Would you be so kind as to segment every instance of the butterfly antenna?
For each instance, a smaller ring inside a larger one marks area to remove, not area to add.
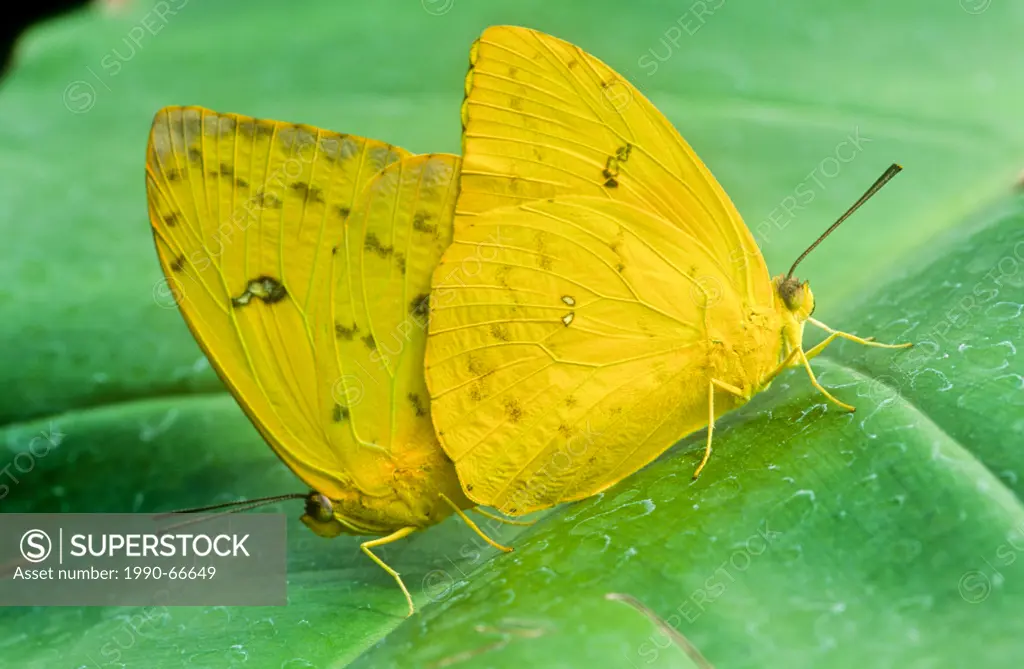
[[[239,500],[198,507],[194,507],[166,512],[155,516],[158,518],[166,517],[177,514],[201,513],[211,511],[217,511],[230,508],[230,512],[247,510],[274,503],[280,501],[295,499],[306,499],[307,493],[291,493],[246,500]]]
[[[305,499],[308,495],[301,492],[246,500],[241,500],[212,505],[191,508],[157,514],[154,519],[162,519],[180,514],[188,514],[219,510],[221,512],[209,517],[195,518],[171,525],[162,529],[160,535],[172,530],[236,513],[247,511],[281,501],[296,499]]]
[[[786,277],[791,278],[798,264],[842,223],[866,202],[897,174],[903,169],[899,164],[893,163],[885,171],[859,199],[812,244],[801,254],[793,264]]]

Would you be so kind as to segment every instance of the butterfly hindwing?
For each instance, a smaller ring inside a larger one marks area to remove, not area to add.
[[[333,444],[359,444],[358,448],[343,447],[339,454],[362,491],[390,487],[393,467],[438,466],[442,456],[431,424],[429,396],[423,373],[431,273],[451,240],[458,157],[445,154],[412,156],[387,167],[367,185],[351,212],[346,236],[335,252],[334,322],[321,359],[326,361],[325,411],[333,417],[328,430]],[[387,449],[388,460],[374,456],[380,449]]]
[[[737,304],[719,301],[693,277],[705,277],[708,285],[725,279],[709,256],[693,252],[693,239],[664,219],[631,205],[592,197],[567,197],[495,210],[471,219],[436,269],[427,365],[436,429],[471,499],[517,514],[592,495],[646,464],[676,439],[706,423],[706,381],[698,382],[709,354],[704,314],[738,322]]]

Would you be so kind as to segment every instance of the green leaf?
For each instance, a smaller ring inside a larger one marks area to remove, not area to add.
[[[868,296],[855,329],[890,340],[915,339],[921,346],[905,353],[850,348],[814,365],[824,386],[859,409],[852,416],[827,405],[799,369],[785,373],[770,390],[719,424],[714,457],[697,483],[690,480],[704,437],[695,434],[663,458],[597,498],[557,510],[516,543],[516,554],[484,564],[450,600],[425,612],[421,624],[403,626],[354,666],[363,667],[444,666],[471,652],[479,666],[688,666],[682,649],[640,611],[607,597],[615,592],[633,595],[720,667],[956,666],[963,657],[982,667],[1016,667],[1024,623],[1017,613],[1024,600],[1024,509],[1016,473],[1021,471],[1022,363],[1002,341],[1023,342],[1021,318],[1006,318],[1024,298],[1024,203],[1020,201],[979,230],[952,243],[929,266]],[[1007,292],[995,295],[936,350],[919,337],[945,318],[953,297],[967,294],[1008,256],[1017,259],[1017,273],[1002,276]]]
[[[690,667],[686,639],[718,667],[1015,666],[1021,653],[1024,525],[1021,503],[1022,306],[1024,291],[1024,218],[1019,201],[988,204],[1012,182],[1024,153],[1024,72],[1015,56],[1024,16],[1012,2],[867,2],[848,7],[802,0],[782,7],[746,0],[675,6],[610,2],[462,2],[289,3],[167,0],[161,19],[145,5],[117,18],[92,10],[39,27],[24,41],[0,95],[9,120],[0,130],[0,227],[0,310],[4,315],[0,404],[4,512],[164,510],[299,489],[217,381],[162,289],[146,217],[142,170],[145,139],[153,112],[166,104],[193,104],[381,138],[418,152],[459,150],[459,106],[469,43],[490,23],[525,24],[571,40],[614,66],[660,107],[714,170],[756,234],[772,272],[780,272],[894,159],[907,170],[801,265],[826,323],[885,341],[914,340],[919,346],[902,354],[839,343],[814,364],[824,385],[859,407],[852,417],[825,405],[800,370],[789,372],[748,406],[720,422],[712,463],[698,482],[689,481],[703,437],[695,434],[651,466],[596,498],[555,510],[525,531],[483,523],[486,533],[517,550],[501,557],[454,520],[381,551],[412,588],[421,613],[404,623],[404,601],[390,577],[358,552],[359,538],[321,540],[293,519],[289,525],[289,606],[281,608],[45,608],[0,610],[0,651],[9,666],[287,667],[356,666],[583,666]]]

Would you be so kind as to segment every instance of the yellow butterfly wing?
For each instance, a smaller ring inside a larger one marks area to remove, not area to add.
[[[753,304],[772,304],[773,296],[767,268],[753,238],[723,188],[667,119],[631,84],[598,59],[574,45],[540,32],[520,27],[500,26],[488,28],[472,48],[462,111],[464,156],[455,224],[493,208],[570,194],[591,195],[629,203],[659,215],[687,232],[719,265],[740,296]]]
[[[394,398],[426,393],[421,368],[424,334],[412,329],[407,347],[384,357],[360,339],[392,331],[409,313],[399,298],[428,290],[430,273],[450,234],[450,223],[427,235],[415,230],[415,213],[450,221],[458,159],[453,156],[416,156],[385,143],[304,126],[218,113],[195,107],[169,107],[156,114],[147,153],[147,188],[152,226],[162,268],[188,325],[215,368],[259,431],[284,462],[310,487],[369,516],[356,529],[383,531],[389,524],[367,499],[395,495],[394,472],[414,442],[422,460],[439,463],[435,476],[445,478],[444,459],[431,438],[430,420]]]
[[[594,494],[644,465],[682,436],[707,424],[711,364],[730,369],[726,379],[743,388],[776,363],[780,344],[772,334],[774,293],[759,249],[725,192],[671,124],[633,87],[602,62],[573,45],[533,30],[494,26],[473,45],[462,113],[464,152],[453,244],[433,277],[436,303],[427,349],[427,377],[439,439],[456,466],[467,495],[476,502],[518,514]],[[736,405],[735,396],[716,399],[716,415]]]
[[[454,461],[469,498],[516,515],[595,494],[646,464],[680,437],[707,424],[707,395],[708,319],[738,325],[744,320],[739,301],[723,301],[691,280],[694,273],[718,283],[725,280],[711,255],[694,250],[694,239],[659,216],[625,203],[594,197],[567,197],[499,209],[479,216],[462,228],[435,272],[427,367],[435,424],[446,451]],[[711,338],[727,340],[741,333],[712,327]],[[720,413],[736,405],[725,397],[716,409]]]
[[[418,476],[424,489],[407,491],[410,496],[433,494],[427,507],[433,507],[439,491],[456,501],[463,500],[451,463],[445,460],[431,422],[429,394],[423,372],[431,274],[451,240],[459,158],[453,155],[437,154],[408,157],[389,166],[368,184],[349,217],[344,246],[337,247],[336,257],[348,259],[336,263],[333,325],[324,340],[329,350],[324,354],[326,379],[334,379],[333,388],[321,409],[332,415],[327,434],[342,456],[360,490],[372,494],[384,494]],[[377,451],[375,458],[364,457]]]

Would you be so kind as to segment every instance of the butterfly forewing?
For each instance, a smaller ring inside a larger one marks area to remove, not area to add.
[[[631,203],[653,212],[685,230],[714,258],[738,295],[753,303],[771,303],[772,295],[767,269],[754,241],[728,196],[690,147],[668,121],[639,91],[605,64],[574,45],[536,31],[516,27],[500,26],[487,29],[472,50],[463,108],[464,158],[456,220],[494,208],[571,194],[590,195]]]
[[[727,195],[670,123],[630,84],[597,59],[567,42],[525,28],[490,27],[472,48],[462,111],[464,159],[456,207],[454,243],[433,277],[437,306],[427,345],[427,377],[439,439],[456,466],[466,492],[474,501],[517,514],[594,494],[646,464],[683,435],[706,425],[712,368],[744,388],[778,360],[779,336],[773,333],[773,292],[763,258]],[[716,414],[729,409],[738,399],[732,394],[715,402]],[[468,272],[475,258],[482,270]]]

